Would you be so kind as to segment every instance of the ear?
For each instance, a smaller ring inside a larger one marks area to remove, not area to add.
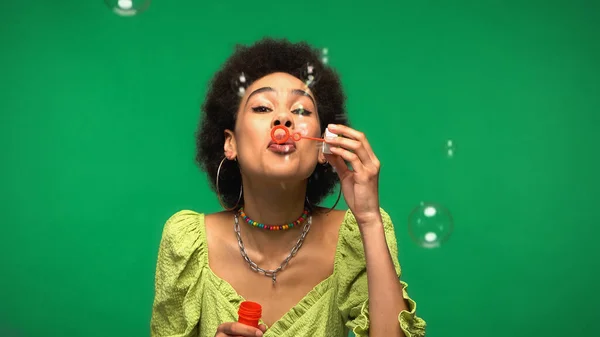
[[[228,129],[224,131],[225,135],[224,150],[225,157],[226,157],[230,160],[234,160],[237,156],[237,150],[235,136],[233,132],[234,131],[228,130]]]

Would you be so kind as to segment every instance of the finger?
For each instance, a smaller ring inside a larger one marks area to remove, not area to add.
[[[360,132],[349,127],[344,125],[336,124],[329,124],[327,128],[332,132],[350,138],[360,141],[369,155],[371,156],[371,160],[375,162],[375,156],[371,146],[366,137],[364,133]]]
[[[325,157],[330,164],[338,175],[341,181],[345,175],[350,171],[347,166],[346,162],[340,157],[336,155],[332,154],[324,154]]]
[[[231,322],[227,323],[219,325],[218,331],[222,332],[229,336],[257,337],[262,336],[263,332],[260,330],[251,326],[236,322]]]
[[[330,147],[330,151],[335,155],[339,156],[342,159],[350,163],[353,171],[359,174],[365,171],[365,167],[360,160],[357,154],[340,147]]]
[[[325,138],[325,142],[329,144],[330,148],[333,147],[341,147],[345,149],[349,150],[357,154],[359,158],[363,165],[367,166],[372,164],[372,156],[368,152],[361,141],[355,140],[350,138],[340,137],[336,137],[332,138]]]
[[[266,332],[267,328],[268,327],[264,324],[260,324],[259,327],[259,328],[263,333]]]
[[[352,170],[348,167],[348,163],[346,163],[343,158],[339,156],[334,154],[326,154],[325,157],[329,163],[333,169],[337,174],[340,181],[344,180],[344,178],[349,174],[353,174]]]

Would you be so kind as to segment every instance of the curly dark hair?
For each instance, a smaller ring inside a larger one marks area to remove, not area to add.
[[[290,74],[308,83],[317,103],[321,130],[325,130],[326,126],[330,123],[349,125],[345,105],[346,100],[338,74],[321,61],[320,51],[312,47],[306,42],[292,43],[286,39],[265,38],[250,46],[237,45],[233,54],[213,77],[202,107],[203,114],[196,133],[196,161],[207,174],[213,190],[217,193],[216,184],[217,169],[224,156],[223,149],[225,138],[224,130],[228,129],[233,130],[236,122],[238,109],[241,102],[237,80],[243,72],[246,88],[254,81],[272,73],[281,72]],[[310,204],[316,205],[332,192],[335,185],[339,180],[337,175],[330,166],[318,164],[308,180],[307,189],[307,198]],[[237,161],[225,160],[220,170],[219,189],[221,199],[227,208],[235,207],[240,196],[241,176]],[[238,206],[243,206],[243,195]]]

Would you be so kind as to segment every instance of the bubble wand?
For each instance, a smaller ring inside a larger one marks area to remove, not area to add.
[[[321,138],[316,138],[312,137],[304,136],[299,132],[294,132],[296,133],[291,134],[288,128],[282,125],[278,125],[274,127],[273,127],[271,131],[271,139],[278,144],[283,144],[287,142],[290,137],[295,141],[299,141],[302,139],[307,139],[324,142],[325,140]],[[282,130],[284,132],[284,136],[279,139],[278,140],[275,134],[278,130]]]
[[[305,139],[323,142],[323,153],[331,154],[329,148],[329,144],[326,144],[324,138],[318,138],[306,136],[302,135],[299,131],[291,134],[288,128],[282,125],[278,125],[273,127],[271,131],[271,137],[274,142],[278,144],[283,144],[287,142],[290,137],[295,141],[300,141],[301,139]],[[325,138],[338,136],[327,129],[325,131]],[[284,133],[283,137],[278,139],[275,134],[278,130],[282,130]]]

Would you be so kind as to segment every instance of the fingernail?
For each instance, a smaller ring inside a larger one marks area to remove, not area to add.
[[[336,138],[338,136],[335,133],[331,132],[330,132],[329,128],[328,128],[325,133],[325,135],[324,139],[327,140]]]
[[[262,337],[263,335],[262,331],[257,331],[256,334],[257,337]]]
[[[338,127],[334,124],[329,124],[327,128],[331,130],[337,129],[335,128]]]

